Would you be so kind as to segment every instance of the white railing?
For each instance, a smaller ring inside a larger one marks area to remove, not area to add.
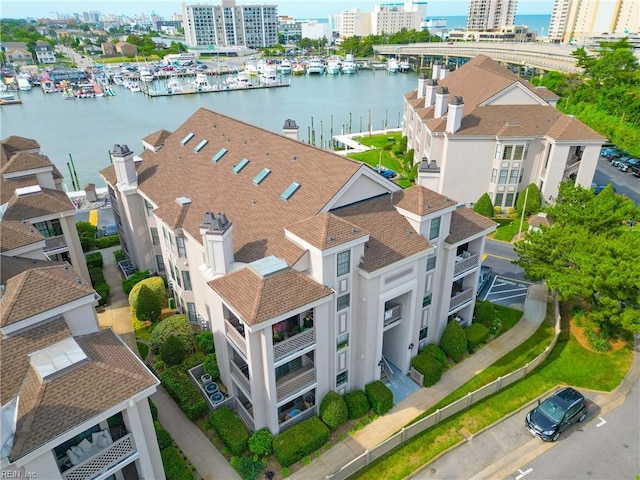
[[[236,329],[229,320],[225,319],[225,334],[232,342],[242,353],[246,357],[246,341],[243,335],[239,332]]]
[[[274,344],[274,361],[278,361],[315,343],[315,328],[310,328],[289,338]]]
[[[109,446],[83,462],[63,472],[62,475],[64,480],[85,480],[93,478],[106,471],[136,452],[133,435],[130,433],[115,441]]]
[[[567,166],[564,171],[563,178],[566,178],[578,173],[580,166],[581,162],[579,161],[578,161]]]
[[[454,272],[454,278],[460,275],[477,267],[479,262],[479,254],[475,253],[470,256],[455,263]]]
[[[235,409],[239,416],[243,420],[250,430],[254,430],[255,428],[253,418],[249,412],[244,406],[240,400],[236,396],[235,401]]]
[[[276,384],[277,396],[277,403],[289,397],[295,393],[307,388],[316,382],[316,371],[315,366],[311,365],[308,369],[303,368],[297,371],[285,376],[285,378]]]
[[[385,327],[390,325],[400,320],[402,313],[402,305],[400,304],[392,307],[384,312],[384,319],[383,326]]]
[[[449,313],[455,310],[459,307],[470,301],[474,298],[474,293],[473,295],[474,290],[473,288],[469,288],[459,292],[458,294],[450,298]]]
[[[251,400],[251,391],[249,379],[245,375],[242,371],[240,367],[239,367],[232,361],[230,363],[231,371],[231,375],[233,379],[241,388],[247,397]]]

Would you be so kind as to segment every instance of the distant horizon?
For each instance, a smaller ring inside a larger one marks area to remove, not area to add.
[[[181,14],[181,2],[174,0],[137,0],[133,1],[117,0],[106,1],[102,0],[58,0],[54,2],[47,1],[3,0],[0,4],[0,18],[22,19],[27,18],[55,18],[57,14],[65,15],[82,14],[82,12],[97,11],[104,15],[123,15],[131,17],[139,16],[143,13],[148,17],[152,12],[168,20],[174,13]],[[340,0],[283,0],[268,2],[261,0],[237,0],[236,5],[251,4],[277,5],[279,16],[288,16],[298,19],[321,19],[357,8],[365,12],[372,11],[374,6],[386,2],[365,0],[351,0],[347,2]],[[467,16],[468,0],[434,0],[428,2],[426,17]],[[520,0],[517,6],[516,15],[551,15],[553,0]],[[202,4],[219,5],[220,1],[209,1],[199,2],[186,2],[186,4]]]

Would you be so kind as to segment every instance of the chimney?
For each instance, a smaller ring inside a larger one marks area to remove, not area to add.
[[[456,133],[459,129],[461,125],[461,121],[463,114],[463,109],[464,105],[462,97],[458,96],[453,96],[449,103],[447,120],[446,131],[450,133]]]
[[[435,100],[435,94],[438,84],[437,80],[427,79],[425,87],[425,107],[429,107],[433,105]]]
[[[443,86],[439,86],[436,91],[435,98],[434,118],[440,118],[444,116],[447,110],[447,106],[449,94],[448,88]]]
[[[205,262],[207,267],[216,275],[223,275],[229,273],[229,267],[234,260],[233,244],[232,237],[232,223],[229,221],[224,213],[213,214],[212,212],[206,212],[202,223],[199,228],[203,239],[203,244],[205,247]]]
[[[449,76],[450,71],[448,67],[446,66],[442,66],[439,73],[439,79],[444,79]]]
[[[129,149],[127,145],[121,145],[115,144],[112,153],[112,158],[116,173],[117,183],[133,187],[136,187],[138,179],[134,161],[133,154]]]
[[[432,79],[435,80],[439,79],[440,72],[442,67],[441,63],[438,61],[433,63],[432,70]]]
[[[428,76],[427,78],[426,74],[422,74],[419,78],[418,81],[417,98],[423,98],[425,94],[426,90],[426,83],[428,80]]]
[[[290,138],[297,141],[298,139],[298,127],[295,121],[291,119],[287,119],[284,124],[283,130],[283,134],[285,137]]]

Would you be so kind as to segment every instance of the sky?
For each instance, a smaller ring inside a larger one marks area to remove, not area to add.
[[[167,19],[174,13],[181,13],[181,2],[177,0],[83,0],[51,0],[47,1],[13,0],[0,0],[0,18],[23,18],[27,17],[44,18],[53,18],[56,12],[63,14],[79,13],[94,10],[104,14],[123,14],[131,16],[142,13],[149,14],[153,11]],[[274,4],[278,6],[278,15],[287,15],[298,19],[315,18],[325,18],[330,15],[357,8],[363,11],[372,11],[374,5],[385,3],[385,0],[374,1],[364,0],[255,0],[237,0],[236,4]],[[432,0],[427,3],[427,17],[467,15],[468,0]],[[516,14],[551,14],[553,4],[553,0],[518,0]],[[219,5],[220,1],[188,1],[187,4],[206,4]],[[403,0],[386,0],[389,4],[392,1],[396,3]]]

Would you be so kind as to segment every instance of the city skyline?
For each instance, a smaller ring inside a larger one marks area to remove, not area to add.
[[[56,14],[66,15],[91,11],[98,11],[105,16],[110,14],[132,16],[149,15],[153,12],[168,20],[173,13],[182,14],[181,2],[174,0],[139,0],[131,2],[122,0],[100,1],[59,0],[55,2],[39,1],[4,0],[0,8],[0,18],[54,18]],[[237,1],[237,5],[248,4],[274,4],[278,6],[278,15],[302,19],[309,18],[323,18],[356,8],[362,11],[372,11],[374,6],[385,2],[381,1],[359,0],[344,1],[340,0],[307,1],[281,0],[271,2],[246,0],[248,1]],[[428,2],[427,17],[448,16],[467,16],[468,0],[435,0]],[[553,0],[525,0],[518,2],[517,14],[551,14]],[[219,5],[220,1],[194,2],[186,4],[206,4]]]

